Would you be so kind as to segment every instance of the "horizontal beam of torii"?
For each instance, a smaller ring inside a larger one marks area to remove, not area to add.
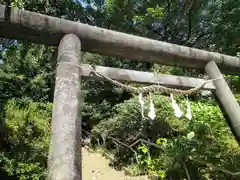
[[[81,39],[83,51],[104,55],[115,56],[131,60],[136,60],[183,67],[201,69],[203,70],[208,61],[214,60],[222,71],[226,73],[240,73],[240,62],[239,58],[221,54],[182,46],[159,41],[114,31],[76,22],[66,20],[41,14],[18,9],[16,8],[9,8],[0,4],[0,37],[12,39],[24,40],[28,40],[35,43],[41,44],[58,46],[62,37],[67,34],[75,34]]]
[[[100,66],[95,66],[95,71],[106,77],[108,77],[115,80],[120,81],[131,83],[136,83],[146,85],[157,85],[157,84],[168,87],[173,88],[186,89],[198,87],[202,86],[202,84],[207,80],[196,78],[188,77],[171,75],[163,74],[158,74],[147,72],[139,71],[124,69],[115,68]],[[99,80],[97,79],[105,80],[101,78],[92,74],[88,64],[82,64],[79,66],[80,70],[80,74],[84,80]],[[215,91],[216,89],[212,82],[213,81],[207,81],[207,83],[200,89],[204,90]]]

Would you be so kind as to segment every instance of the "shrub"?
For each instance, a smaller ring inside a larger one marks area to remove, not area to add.
[[[240,153],[240,149],[229,128],[218,106],[215,103],[197,102],[190,101],[193,117],[191,121],[184,117],[178,118],[175,117],[168,97],[161,95],[154,95],[153,99],[155,106],[157,115],[155,120],[152,120],[147,117],[141,118],[140,106],[136,97],[117,105],[113,108],[115,112],[111,118],[102,121],[92,130],[93,134],[102,136],[108,138],[113,137],[128,145],[141,138],[156,144],[161,148],[154,147],[144,142],[140,143],[134,148],[137,153],[139,162],[138,166],[150,175],[157,175],[163,178],[170,176],[177,179],[186,177],[187,172],[192,179],[204,179],[208,178],[219,179],[233,179],[237,177],[229,171],[235,171],[239,165]],[[116,151],[116,156],[120,160],[124,160],[126,164],[130,165],[135,156],[130,149],[120,144],[121,150]],[[185,111],[187,102],[180,96],[176,98],[180,105],[181,109]],[[148,111],[148,104],[146,102],[145,111],[146,116]]]

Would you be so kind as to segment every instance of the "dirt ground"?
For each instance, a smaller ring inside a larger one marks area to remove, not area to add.
[[[82,148],[83,168],[83,179],[86,180],[147,180],[149,179],[145,176],[137,177],[133,177],[127,176],[121,171],[117,171],[110,167],[109,164],[109,160],[108,160],[101,155],[100,153],[94,152],[89,152],[87,149],[83,148]]]

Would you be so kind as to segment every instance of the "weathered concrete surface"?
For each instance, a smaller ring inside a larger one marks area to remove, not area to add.
[[[58,53],[58,63],[61,63],[57,66],[56,81],[55,88],[53,109],[52,120],[51,140],[49,153],[48,172],[47,180],[82,180],[81,168],[81,119],[79,111],[80,101],[80,86],[81,80],[79,74],[79,68],[74,64],[79,64],[79,61],[81,49],[81,45],[80,41],[77,36],[70,34],[65,36],[64,36],[60,43]],[[72,64],[64,64],[64,62],[70,63]]]

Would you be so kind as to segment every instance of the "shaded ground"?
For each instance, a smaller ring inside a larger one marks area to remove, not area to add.
[[[86,180],[147,180],[149,179],[145,176],[137,177],[131,177],[124,174],[124,172],[115,170],[109,166],[109,160],[108,160],[101,155],[100,153],[94,152],[89,152],[87,149],[83,148],[82,148],[83,168],[83,179]]]

